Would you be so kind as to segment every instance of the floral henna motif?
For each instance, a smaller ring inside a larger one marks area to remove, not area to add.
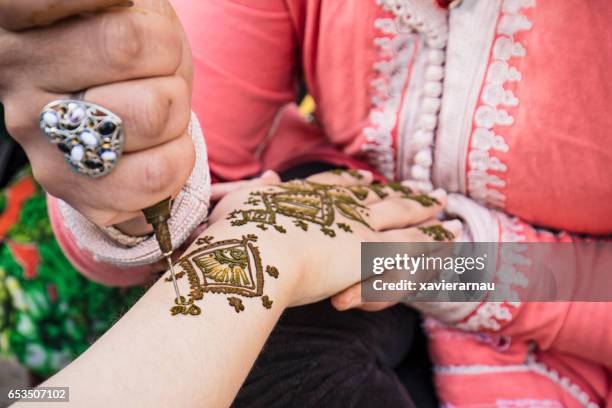
[[[189,283],[190,289],[187,299],[183,298],[171,310],[171,315],[199,315],[202,311],[194,302],[203,299],[205,293],[235,295],[228,297],[229,305],[238,313],[246,309],[240,296],[245,298],[262,297],[264,289],[264,271],[259,250],[255,244],[258,239],[256,235],[250,234],[238,239],[233,239],[214,242],[214,237],[202,237],[195,242],[200,247],[184,256],[176,263],[182,269],[179,273],[180,277],[186,275]],[[274,278],[278,278],[279,274],[277,267],[268,265],[265,270],[267,274]],[[262,305],[269,310],[273,302],[265,295],[262,299]]]
[[[277,186],[282,190],[273,190],[253,192],[245,203],[259,208],[243,210],[236,210],[229,214],[227,219],[231,221],[231,226],[240,226],[250,223],[255,223],[257,227],[263,230],[272,228],[284,234],[287,230],[277,222],[279,215],[293,219],[293,225],[307,232],[310,225],[314,224],[319,226],[321,232],[330,237],[336,237],[334,226],[337,212],[351,220],[362,224],[369,228],[365,218],[368,209],[357,201],[366,199],[368,192],[361,189],[351,189],[355,197],[347,193],[344,189],[333,186],[304,181],[293,181]],[[338,223],[336,227],[348,233],[353,232],[347,223]]]

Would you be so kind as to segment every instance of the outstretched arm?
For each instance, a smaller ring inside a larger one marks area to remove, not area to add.
[[[279,246],[278,238],[271,234],[258,234],[259,230],[251,226],[236,232],[215,224],[205,233],[214,237],[215,241],[240,239],[250,233],[258,235],[258,240],[252,244],[260,249],[264,267],[269,264],[281,270],[277,280],[266,274],[264,281],[264,292],[273,303],[269,309],[262,305],[262,296],[252,298],[234,297],[241,300],[245,309],[239,313],[230,305],[226,295],[207,293],[198,304],[202,313],[196,316],[178,314],[172,317],[170,311],[174,294],[172,284],[161,278],[124,317],[80,358],[43,385],[48,386],[70,386],[70,402],[75,406],[103,407],[114,406],[145,406],[154,407],[179,406],[220,407],[229,405],[249,371],[268,335],[284,308],[289,304],[299,273],[299,262],[294,262],[285,251],[274,250]],[[181,293],[186,295],[190,291],[187,278],[179,279]],[[195,244],[188,252],[207,247]],[[183,261],[196,268],[194,261]]]
[[[358,281],[360,241],[431,240],[419,227],[411,227],[432,219],[443,207],[446,197],[440,194],[434,197],[411,193],[397,187],[370,186],[371,175],[338,175],[336,186],[300,181],[245,190],[226,197],[211,216],[212,224],[178,262],[180,290],[185,297],[185,305],[173,304],[174,292],[166,273],[115,326],[78,359],[43,385],[70,387],[70,403],[76,406],[100,407],[117,406],[229,406],[274,325],[285,307],[313,302],[325,298]],[[365,185],[346,187],[337,186],[344,180]],[[402,207],[408,211],[389,211]]]

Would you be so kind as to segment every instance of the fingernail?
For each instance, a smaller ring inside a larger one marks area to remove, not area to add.
[[[352,297],[348,302],[348,303],[345,310],[351,309],[357,307],[361,302],[361,298],[359,297]]]
[[[273,170],[266,170],[261,176],[261,178],[264,178],[269,177],[276,174],[275,173]]]
[[[335,302],[338,310],[343,311],[347,310],[353,307],[357,304],[359,299],[355,298],[356,297],[345,296],[341,296],[336,298],[336,302]]]
[[[441,189],[436,189],[428,194],[429,196],[434,198],[438,200],[442,200],[446,198],[447,196],[447,194],[445,190]]]

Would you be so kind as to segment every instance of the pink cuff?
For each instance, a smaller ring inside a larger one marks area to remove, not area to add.
[[[47,201],[48,211],[52,227],[56,238],[64,254],[78,271],[88,278],[92,280],[105,285],[122,287],[133,286],[145,283],[150,279],[153,271],[150,265],[135,267],[129,269],[121,268],[102,262],[95,260],[94,254],[78,247],[76,238],[72,233],[65,225],[58,207],[59,200],[47,194]]]

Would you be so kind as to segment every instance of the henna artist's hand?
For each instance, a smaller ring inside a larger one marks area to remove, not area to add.
[[[429,242],[435,240],[423,226],[446,225],[435,220],[435,216],[445,207],[447,196],[441,189],[429,195],[419,194],[398,183],[386,185],[372,184],[372,175],[368,172],[341,171],[324,173],[307,179],[263,187],[254,187],[229,194],[218,205],[210,216],[211,227],[227,226],[238,234],[257,231],[257,235],[273,242],[273,250],[290,255],[301,271],[291,305],[311,303],[333,295],[360,281],[360,243],[365,241],[376,242],[391,241]],[[448,236],[458,233],[455,222],[447,225],[455,229]]]
[[[139,210],[179,191],[191,173],[195,158],[193,145],[186,130],[190,119],[192,70],[190,50],[179,20],[167,0],[134,0],[134,7],[112,7],[131,5],[127,0],[5,0],[0,2],[0,102],[4,105],[6,124],[10,134],[23,146],[32,165],[34,176],[49,193],[67,202],[94,223],[104,227],[141,216]],[[41,108],[53,100],[70,98],[71,94],[85,90],[83,99],[107,108],[123,120],[126,136],[123,156],[114,170],[103,178],[93,179],[71,172],[61,153],[42,136],[39,127],[39,113]]]

